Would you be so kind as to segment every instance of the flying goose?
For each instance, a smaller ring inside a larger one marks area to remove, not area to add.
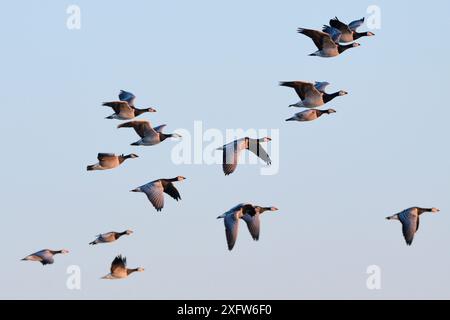
[[[64,249],[60,250],[56,250],[44,249],[29,255],[22,259],[24,261],[37,261],[41,263],[42,265],[53,264],[54,262],[54,255],[59,254],[65,254],[69,253],[69,251]]]
[[[264,213],[264,212],[271,211],[271,212],[278,211],[278,208],[274,207],[266,207],[254,206],[255,211],[247,211],[247,213],[243,215],[242,219],[246,222],[248,229],[253,239],[253,240],[257,241],[259,240],[260,230],[260,215]]]
[[[334,57],[339,55],[348,49],[360,46],[358,43],[354,43],[346,45],[342,45],[335,42],[330,35],[321,31],[301,28],[298,28],[298,33],[303,34],[312,39],[318,49],[315,53],[310,54],[310,56],[316,56],[325,58]]]
[[[269,156],[260,143],[270,142],[271,138],[267,137],[259,139],[254,139],[247,137],[228,143],[222,147],[216,150],[223,150],[223,165],[222,165],[225,175],[229,175],[233,173],[237,168],[238,160],[240,155],[243,150],[248,150],[252,152],[261,159],[268,165],[272,164]]]
[[[348,25],[342,22],[336,17],[330,20],[330,26],[325,25],[323,28],[323,32],[330,34],[332,37],[339,33],[339,37],[336,42],[349,43],[354,41],[362,37],[374,36],[375,34],[371,32],[357,32],[357,29],[364,24],[365,18],[360,19],[352,22]]]
[[[144,113],[149,112],[156,112],[155,108],[146,108],[140,109],[135,107],[134,103],[135,95],[130,92],[125,91],[121,90],[119,94],[119,101],[105,102],[102,106],[107,106],[112,108],[115,113],[106,119],[130,120]]]
[[[181,138],[181,135],[176,133],[170,134],[166,134],[162,132],[162,131],[166,125],[161,125],[152,129],[150,122],[143,120],[136,120],[128,122],[118,125],[118,128],[133,128],[137,134],[141,137],[141,140],[133,143],[130,145],[137,146],[149,146],[156,145],[160,143],[168,138]]]
[[[289,107],[310,108],[316,108],[322,106],[327,103],[331,101],[335,98],[339,96],[344,96],[348,94],[348,92],[341,90],[337,92],[330,94],[326,93],[325,88],[330,84],[326,82],[317,82],[314,84],[309,82],[299,81],[292,81],[290,82],[280,82],[280,86],[288,87],[294,89],[301,100],[298,103],[290,105]]]
[[[164,193],[166,193],[177,201],[182,199],[178,191],[173,184],[173,182],[182,181],[186,179],[185,177],[180,176],[170,179],[159,179],[148,183],[135,189],[131,190],[131,192],[141,192],[146,194],[149,200],[157,211],[161,211],[164,206]]]
[[[255,241],[259,240],[260,228],[260,221],[259,216],[263,213],[267,211],[277,211],[278,209],[274,207],[267,207],[253,206],[252,204],[248,204],[242,203],[232,208],[223,214],[217,217],[217,219],[224,219],[225,230],[228,248],[231,252],[236,242],[238,233],[239,225],[239,219],[244,220],[252,237]]]
[[[408,246],[412,244],[415,233],[418,231],[419,227],[420,215],[426,212],[430,212],[435,213],[439,212],[440,210],[436,208],[428,208],[412,207],[394,215],[386,218],[388,220],[398,220],[401,222],[403,235]]]
[[[117,255],[119,256],[116,256],[111,265],[111,269],[110,273],[103,277],[101,278],[104,279],[109,279],[111,280],[127,278],[128,276],[134,272],[143,272],[144,268],[140,267],[132,269],[127,268],[126,265],[126,257],[122,257],[122,255]]]
[[[330,114],[335,113],[337,112],[333,109],[321,110],[313,109],[309,109],[311,110],[306,110],[302,112],[296,114],[292,117],[286,120],[287,121],[297,121],[301,122],[312,121],[316,120],[324,114]]]
[[[94,245],[104,243],[108,243],[113,242],[119,239],[121,236],[126,235],[130,235],[134,232],[131,230],[125,230],[127,231],[120,232],[116,232],[114,231],[106,233],[100,234],[99,234],[95,240],[89,243],[90,245]]]
[[[122,164],[125,160],[130,159],[136,158],[139,156],[135,154],[121,155],[116,155],[112,153],[99,153],[97,157],[99,163],[92,165],[88,165],[87,167],[87,171],[112,169],[117,167]]]

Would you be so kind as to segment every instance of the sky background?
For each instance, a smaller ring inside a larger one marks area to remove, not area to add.
[[[450,84],[448,51],[450,43],[444,40],[441,30],[449,30],[449,1],[416,2],[406,1],[324,1],[320,3],[297,1],[78,1],[12,1],[2,4],[0,23],[3,44],[0,76],[3,122],[0,129],[2,139],[1,192],[2,231],[0,237],[2,252],[0,298],[51,299],[313,299],[450,298],[450,178],[448,139],[449,106],[445,98]],[[138,105],[154,106],[159,112],[140,116],[156,125],[168,123],[167,132],[180,128],[192,129],[195,120],[203,120],[203,127],[224,130],[232,128],[280,129],[279,174],[272,176],[260,176],[260,166],[239,166],[235,174],[225,178],[219,165],[174,165],[170,154],[177,141],[167,141],[155,147],[130,147],[138,138],[132,130],[116,130],[117,121],[103,119],[112,112],[100,103],[116,99],[120,88],[136,93]],[[361,46],[331,60],[306,56],[316,50],[311,40],[296,33],[297,26],[318,29],[334,15],[347,22],[365,16],[367,7],[374,4],[381,8],[381,30],[374,30],[376,37],[360,39]],[[278,87],[280,80],[318,80],[332,83],[329,91],[346,90],[351,94],[328,104],[338,112],[311,123],[284,123],[296,110],[286,108],[299,100],[292,89]],[[280,208],[279,212],[262,216],[261,240],[255,244],[242,223],[235,250],[227,252],[223,223],[215,218],[241,201]],[[154,179],[184,175],[188,180],[176,185],[184,199],[178,203],[166,197],[164,212],[157,214],[144,195],[128,191]],[[440,207],[441,214],[424,216],[412,247],[405,246],[399,222],[387,222],[385,217],[412,206]],[[97,152],[136,153],[141,157],[127,162],[115,171],[87,172],[85,166],[96,162]],[[146,271],[121,281],[107,281],[98,279],[109,272],[111,260],[119,253],[126,255],[129,267],[145,266]],[[42,248],[69,249],[70,255],[56,257],[54,265],[43,267],[38,263],[24,262],[19,259]],[[98,233],[130,228],[136,233],[115,243],[93,247],[87,245]],[[72,3],[81,7],[81,30],[66,29],[66,8]],[[81,269],[81,290],[66,289],[66,267],[77,264]],[[381,269],[381,290],[366,289],[366,267],[377,264]]]

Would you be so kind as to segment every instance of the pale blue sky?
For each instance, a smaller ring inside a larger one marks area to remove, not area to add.
[[[288,298],[450,298],[450,259],[448,249],[450,243],[448,121],[450,110],[445,98],[450,84],[447,40],[449,1],[420,3],[408,1],[323,1],[319,3],[300,1],[14,1],[3,4],[0,21],[3,47],[0,80],[3,106],[1,183],[3,227],[0,237],[3,248],[1,298],[141,298],[158,299],[181,298]],[[103,119],[111,112],[100,105],[103,101],[115,99],[120,88],[135,92],[140,104],[155,106],[159,113],[142,116],[156,125],[167,123],[169,132],[177,128],[191,129],[195,120],[202,120],[205,128],[280,128],[280,174],[273,176],[259,176],[259,166],[240,167],[234,175],[224,178],[220,166],[174,165],[169,158],[175,140],[157,146],[137,148],[128,145],[136,139],[134,132],[114,129],[118,122]],[[311,41],[295,32],[297,27],[319,28],[335,15],[346,21],[362,17],[372,3],[381,7],[382,27],[373,38],[360,39],[362,46],[332,60],[307,57],[315,48]],[[296,111],[286,107],[298,100],[291,90],[278,87],[279,80],[316,80],[332,82],[331,90],[345,89],[351,93],[328,104],[339,112],[309,124],[283,122]],[[242,201],[278,206],[280,212],[262,217],[261,242],[254,243],[242,227],[234,252],[227,252],[222,222],[215,217]],[[130,189],[157,178],[183,175],[189,179],[178,185],[183,201],[167,200],[163,213],[158,215],[143,195],[130,193]],[[385,221],[384,217],[414,205],[440,207],[441,214],[424,216],[412,248],[405,247],[399,223]],[[111,172],[87,172],[84,166],[93,163],[98,152],[134,152],[142,156]],[[130,267],[143,266],[147,270],[124,281],[100,281],[118,252],[127,256]],[[71,250],[68,256],[57,256],[53,266],[18,261],[25,255],[46,247]],[[131,228],[136,233],[110,245],[88,247],[96,233]],[[366,267],[375,263],[382,268],[382,291],[369,291],[366,287]],[[82,267],[82,291],[71,291],[66,288],[66,267],[73,264]],[[82,17],[81,31],[71,31],[66,28],[66,7],[72,3],[80,5]]]

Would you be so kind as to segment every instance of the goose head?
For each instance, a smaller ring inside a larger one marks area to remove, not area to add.
[[[367,32],[367,36],[374,36],[376,35],[372,32]]]
[[[131,158],[138,158],[139,156],[133,153],[128,156]]]
[[[357,47],[362,46],[360,44],[355,42],[355,43],[352,44],[352,47]]]
[[[338,95],[339,93],[339,96],[343,96],[348,95],[348,92],[343,90],[339,91]]]
[[[148,112],[152,112],[150,113],[157,112],[157,110],[151,107],[150,107],[145,110]]]
[[[63,249],[59,252],[64,255],[69,253],[69,251],[65,249]]]
[[[324,112],[328,114],[336,113],[336,110],[332,109],[329,109]]]
[[[132,230],[126,230],[125,233],[126,235],[130,235],[134,233],[133,232]]]
[[[137,187],[139,188],[136,188],[132,190],[129,191],[131,192],[143,192],[141,188],[142,187]]]
[[[440,209],[434,207],[431,209],[431,213],[436,213],[440,212]]]
[[[185,177],[181,176],[177,176],[176,180],[181,182],[182,181],[186,179]]]
[[[138,272],[143,272],[146,270],[144,268],[140,267],[139,267],[135,270]]]

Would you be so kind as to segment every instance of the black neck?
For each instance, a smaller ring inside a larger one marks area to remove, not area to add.
[[[61,254],[62,252],[62,250],[57,250],[55,251],[51,250],[49,251],[53,254]]]
[[[431,208],[417,208],[418,210],[419,215],[420,215],[426,212],[431,212],[434,210]]]
[[[339,53],[341,53],[353,47],[353,44],[349,44],[347,45],[339,45],[338,48]]]
[[[354,32],[353,35],[353,39],[356,40],[362,37],[364,37],[368,36],[368,32],[361,32],[363,33],[358,32]]]
[[[123,232],[116,232],[115,235],[116,240],[117,239],[126,234],[128,232],[125,231]]]
[[[127,274],[130,275],[131,273],[139,271],[138,270],[138,268],[133,268],[135,269],[127,269]]]
[[[323,101],[326,103],[330,101],[339,96],[339,92],[334,92],[336,93],[330,94],[324,93],[323,96]]]
[[[138,116],[146,112],[148,112],[148,109],[142,109],[134,108],[135,116]]]

